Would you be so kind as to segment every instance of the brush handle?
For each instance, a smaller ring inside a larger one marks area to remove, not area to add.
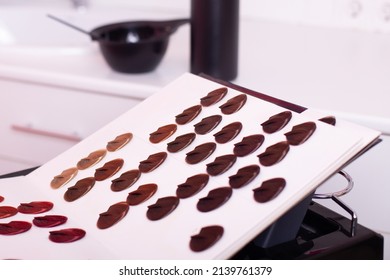
[[[93,37],[92,34],[89,32],[79,27],[74,25],[59,18],[49,14],[47,16],[52,19],[71,28],[83,33],[91,37]],[[93,39],[95,38],[91,38]]]

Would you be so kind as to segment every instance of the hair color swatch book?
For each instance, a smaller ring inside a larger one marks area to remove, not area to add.
[[[381,133],[367,128],[330,118],[316,119],[308,112],[302,114],[222,84],[190,74],[185,74],[157,93],[65,152],[26,176],[0,180],[0,259],[225,259],[231,256],[319,186],[324,181],[377,139]]]

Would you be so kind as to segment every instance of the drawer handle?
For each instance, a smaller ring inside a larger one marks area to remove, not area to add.
[[[69,141],[78,142],[82,140],[82,138],[75,133],[75,134],[71,135],[60,133],[42,129],[35,128],[31,125],[21,125],[13,124],[12,126],[11,124],[11,129],[17,131],[31,134],[49,137],[65,140]]]

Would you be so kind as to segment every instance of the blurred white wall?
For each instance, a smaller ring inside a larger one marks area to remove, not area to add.
[[[257,19],[275,20],[301,24],[306,24],[337,27],[344,28],[350,28],[369,31],[390,32],[390,0],[241,0],[241,16]],[[135,6],[147,9],[157,7],[162,11],[169,9],[182,10],[189,13],[189,9],[191,0],[144,0],[140,1],[124,0],[88,0],[103,3],[111,3],[112,5]]]
[[[265,20],[282,21],[297,24],[304,24],[335,27],[377,32],[390,32],[390,0],[241,0],[241,15],[246,18]],[[157,9],[163,13],[165,11],[177,11],[189,16],[191,0],[101,0],[83,0],[90,3],[91,7],[95,4],[110,6],[118,6],[123,7],[123,9],[135,7],[138,9]],[[2,5],[63,5],[67,6],[72,5],[72,0],[0,0],[0,9]]]

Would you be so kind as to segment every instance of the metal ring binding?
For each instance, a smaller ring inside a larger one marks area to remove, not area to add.
[[[347,181],[347,186],[341,190],[336,192],[331,193],[315,194],[313,196],[314,199],[331,199],[347,212],[351,215],[351,220],[350,231],[349,233],[351,237],[355,236],[356,232],[357,220],[357,214],[347,205],[338,198],[350,192],[354,186],[354,182],[352,178],[348,173],[343,170],[337,172],[344,177]]]
[[[335,197],[339,197],[344,195],[348,193],[353,189],[354,183],[353,179],[352,178],[348,173],[343,170],[339,171],[338,173],[341,175],[347,180],[347,186],[343,189],[339,191],[331,193],[327,193],[319,194],[315,193],[313,196],[313,198],[318,199],[330,199],[335,196]]]

